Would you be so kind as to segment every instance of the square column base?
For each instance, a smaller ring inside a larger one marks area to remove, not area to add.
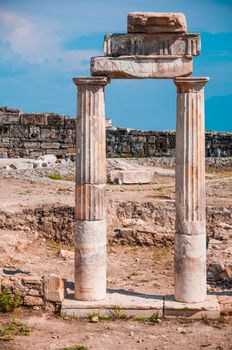
[[[209,319],[216,319],[220,317],[220,310],[218,301],[216,295],[207,295],[207,299],[203,302],[193,303],[187,303],[176,301],[173,296],[164,296],[164,314],[166,318],[182,318],[201,319],[205,317]]]
[[[123,290],[116,290],[108,289],[106,299],[99,301],[83,301],[75,300],[73,294],[69,295],[69,297],[63,300],[61,308],[61,316],[80,317],[86,317],[92,313],[97,313],[101,317],[110,317],[114,315],[116,311],[120,310],[125,317],[137,317],[141,316],[149,318],[156,312],[160,318],[163,317],[163,296],[142,294]]]
[[[69,294],[63,301],[61,307],[61,315],[64,316],[81,318],[82,317],[87,317],[91,314],[95,313],[99,315],[99,317],[113,317],[117,311],[117,315],[121,314],[125,317],[144,317],[149,318],[154,314],[158,314],[159,318],[174,318],[199,319],[206,317],[209,319],[216,319],[220,317],[220,310],[218,301],[216,295],[208,295],[206,301],[199,303],[183,303],[174,300],[174,296],[151,295],[121,290],[108,289],[106,299],[99,301],[80,301],[74,299],[74,294]]]

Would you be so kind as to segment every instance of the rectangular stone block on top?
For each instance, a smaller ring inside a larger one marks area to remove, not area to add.
[[[47,115],[45,114],[22,114],[21,117],[20,122],[23,124],[36,125],[40,126],[47,125]]]
[[[6,113],[3,111],[2,113],[0,110],[0,125],[7,124],[9,125],[14,124],[19,124],[20,120],[20,114],[18,113]]]
[[[181,13],[172,13],[150,12],[133,12],[128,14],[128,33],[158,33],[181,32],[187,32],[187,27],[185,15]]]
[[[47,117],[47,121],[48,125],[63,126],[64,124],[64,118],[66,118],[62,115],[56,114],[48,114]]]
[[[161,34],[147,34],[136,33],[132,34],[110,34],[105,36],[104,45],[104,52],[105,56],[109,56],[116,57],[120,56],[141,55],[147,56],[151,55],[164,56],[196,56],[200,54],[200,35],[198,34],[173,33]]]
[[[153,57],[142,56],[138,57],[134,56],[124,56],[119,58],[109,57],[93,57],[91,60],[91,74],[95,76],[101,75],[109,78],[124,79],[129,79],[136,78],[140,79],[149,78],[168,78],[172,79],[176,77],[187,76],[192,75],[192,58],[184,57],[161,58]]]
[[[44,292],[46,300],[56,302],[62,302],[65,296],[65,280],[53,274],[49,275],[44,276]]]

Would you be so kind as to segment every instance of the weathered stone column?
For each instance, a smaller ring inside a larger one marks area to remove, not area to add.
[[[76,226],[75,245],[75,298],[78,300],[85,300],[87,301],[104,299],[106,295],[106,231],[105,208],[106,158],[105,116],[104,87],[108,82],[108,79],[104,77],[83,77],[73,79],[78,88],[78,106],[77,129],[77,147],[76,170],[76,191],[75,214],[77,222]]]
[[[177,113],[176,136],[176,223],[175,246],[174,260],[175,264],[175,300],[183,302],[200,302],[206,300],[206,225],[205,202],[205,140],[204,117],[204,87],[209,79],[205,78],[185,77],[187,78],[176,78],[174,81],[177,87]]]

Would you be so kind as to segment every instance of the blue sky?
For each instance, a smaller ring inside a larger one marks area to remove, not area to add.
[[[185,12],[187,19],[189,32],[200,32],[202,37],[202,51],[201,56],[194,59],[194,76],[210,76],[210,81],[206,87],[206,128],[211,130],[232,131],[231,113],[232,109],[232,0],[124,0],[111,1],[107,0],[0,0],[0,104],[21,109],[26,112],[56,112],[76,116],[76,91],[71,77],[89,75],[89,59],[93,56],[102,55],[103,38],[106,33],[125,33],[127,26],[127,13],[133,11],[148,11]],[[176,96],[175,87],[172,80],[114,80],[106,89],[106,112],[116,125],[147,130],[152,129],[175,129],[175,104]]]

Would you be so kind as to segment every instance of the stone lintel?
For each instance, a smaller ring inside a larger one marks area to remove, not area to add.
[[[179,93],[183,93],[187,92],[198,91],[202,89],[207,83],[209,80],[209,78],[207,77],[176,77],[178,78],[174,79],[174,82],[177,87]]]
[[[128,14],[128,33],[156,33],[179,32],[187,32],[187,27],[185,15],[182,13],[173,13],[151,12],[132,12]]]
[[[109,83],[109,79],[107,77],[101,76],[103,77],[100,76],[96,77],[79,77],[73,78],[73,82],[78,86],[85,85],[99,85],[104,86],[108,84]]]
[[[154,55],[161,56],[180,56],[178,57],[187,56],[192,57],[200,54],[200,34],[188,33],[172,33],[162,34],[158,33],[154,34],[132,33],[134,34],[110,34],[105,36],[104,43],[104,52],[105,56],[110,56],[115,57],[131,55],[143,55],[148,56]]]
[[[92,313],[97,313],[99,316],[106,317],[114,316],[115,310],[120,310],[126,317],[140,317],[140,316],[149,318],[154,314],[158,313],[159,317],[192,319],[201,319],[206,316],[209,319],[216,319],[220,317],[220,310],[216,295],[208,295],[206,301],[199,303],[184,303],[175,301],[173,296],[151,295],[142,294],[123,290],[107,290],[107,295],[104,300],[96,301],[81,301],[75,300],[73,294],[69,294],[62,302],[61,313],[62,316],[77,317],[77,318],[86,317]]]
[[[187,76],[191,75],[192,71],[192,58],[182,57],[169,57],[163,58],[155,56],[154,57],[142,56],[121,56],[120,58],[108,57],[93,57],[91,60],[91,74],[94,76],[105,76],[109,78],[122,79],[130,79],[134,78],[138,79],[151,78],[168,78],[172,79],[181,76]]]
[[[173,296],[164,296],[164,313],[165,317],[170,318],[184,318],[201,319],[205,317],[209,319],[216,319],[220,317],[220,310],[218,301],[216,295],[207,295],[207,299],[203,302],[191,303],[186,303],[175,301]]]

